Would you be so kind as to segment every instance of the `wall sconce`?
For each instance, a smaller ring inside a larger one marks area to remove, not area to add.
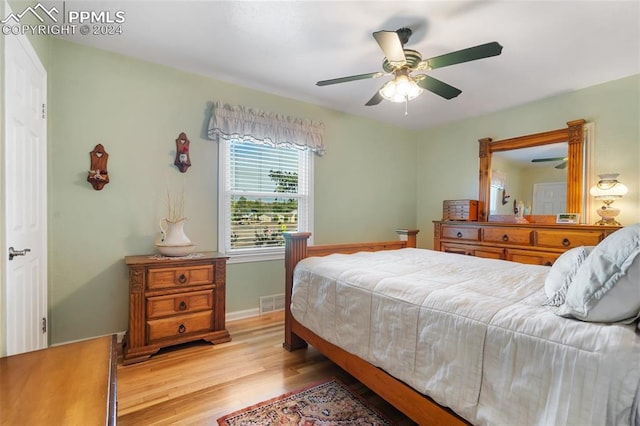
[[[600,181],[590,189],[590,193],[596,200],[601,200],[604,204],[601,208],[597,210],[597,214],[602,218],[595,224],[600,225],[606,225],[621,226],[621,224],[615,220],[615,217],[619,215],[620,211],[619,209],[611,207],[611,205],[614,201],[623,197],[628,192],[628,188],[623,184],[617,180],[618,173],[599,174]]]

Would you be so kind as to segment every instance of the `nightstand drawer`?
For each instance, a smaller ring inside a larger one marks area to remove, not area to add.
[[[149,342],[169,338],[179,338],[194,333],[210,330],[212,329],[212,311],[205,311],[192,314],[178,316],[161,319],[147,321],[148,336]]]
[[[469,227],[442,226],[442,239],[459,240],[479,241],[479,228]]]
[[[173,315],[200,311],[205,310],[211,310],[213,307],[213,290],[207,290],[195,292],[185,293],[163,296],[156,296],[147,298],[147,318],[151,319],[156,318]]]
[[[540,246],[558,248],[570,248],[582,246],[596,246],[603,238],[602,232],[596,231],[566,231],[560,230],[556,231],[552,230],[541,230],[536,232],[537,236],[536,245]]]
[[[532,231],[527,229],[507,228],[485,228],[483,231],[483,242],[508,244],[527,245],[532,245]]]
[[[214,268],[212,264],[206,265],[172,268],[152,268],[148,269],[147,288],[150,290],[172,287],[179,287],[199,285],[213,284],[214,274]]]

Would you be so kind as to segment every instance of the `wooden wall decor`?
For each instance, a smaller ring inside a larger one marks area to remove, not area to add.
[[[90,157],[91,163],[87,181],[92,185],[95,190],[101,190],[109,181],[107,165],[109,154],[104,149],[102,143],[95,146],[94,150],[90,152]]]
[[[176,140],[176,155],[174,163],[183,174],[184,174],[191,165],[189,148],[190,142],[185,133],[181,132]]]

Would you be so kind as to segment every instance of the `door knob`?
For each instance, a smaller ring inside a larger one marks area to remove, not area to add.
[[[27,253],[31,251],[30,249],[26,248],[22,250],[14,250],[14,248],[13,247],[9,247],[9,260],[14,260],[12,259],[16,256],[23,256],[27,254]]]

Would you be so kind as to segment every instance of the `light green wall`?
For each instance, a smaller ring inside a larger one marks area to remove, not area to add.
[[[487,137],[497,140],[566,127],[566,121],[582,118],[595,123],[594,174],[610,172],[620,172],[619,179],[629,187],[629,194],[614,204],[622,210],[618,220],[625,225],[640,222],[640,105],[640,74],[475,118],[427,130],[421,133],[418,149],[418,188],[417,203],[418,226],[421,230],[418,242],[420,247],[433,248],[433,220],[438,220],[442,214],[442,199],[478,199],[478,140]],[[600,206],[589,198],[589,210],[594,211]]]
[[[125,330],[128,316],[128,274],[122,258],[126,255],[152,253],[160,219],[165,211],[162,201],[168,185],[175,186],[185,182],[187,224],[184,229],[201,250],[216,250],[217,244],[217,144],[202,137],[208,102],[215,100],[325,122],[327,154],[315,160],[315,228],[316,242],[394,239],[396,227],[414,227],[416,223],[416,173],[414,133],[312,105],[287,99],[52,38],[49,68],[50,216],[50,278],[52,344]],[[281,261],[228,265],[227,312],[236,312],[258,307],[259,296],[284,292],[284,269]],[[102,191],[94,191],[86,181],[90,152],[99,142],[110,155],[108,166],[110,181]],[[192,165],[184,175],[173,165],[176,137],[184,131],[191,141],[190,149]]]

